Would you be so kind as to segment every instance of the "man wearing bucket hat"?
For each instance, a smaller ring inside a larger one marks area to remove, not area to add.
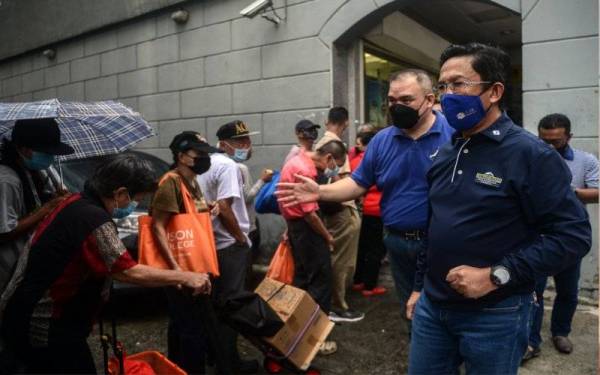
[[[51,167],[56,155],[66,155],[74,152],[72,147],[60,141],[60,133],[57,122],[51,118],[42,119],[16,120],[10,139],[4,139],[0,163],[0,290],[3,290],[9,278],[19,253],[24,246],[28,235],[43,218],[67,196],[56,172]]]

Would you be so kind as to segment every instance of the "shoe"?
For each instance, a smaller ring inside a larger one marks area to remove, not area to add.
[[[383,287],[379,286],[374,288],[370,290],[364,290],[360,293],[365,297],[376,296],[385,294],[387,291],[387,289]]]
[[[337,350],[337,343],[334,341],[324,341],[321,345],[319,349],[319,354],[324,355],[329,355],[333,354],[338,351]]]
[[[565,336],[553,336],[552,339],[554,345],[557,351],[561,352],[559,353],[570,354],[573,350],[573,345],[569,338]]]
[[[539,347],[535,348],[528,346],[526,351],[523,357],[522,356],[521,365],[522,365],[526,362],[531,359],[539,356],[541,352],[541,350]]]
[[[352,286],[352,290],[355,291],[360,292],[364,290],[365,288],[365,284],[363,283],[359,283],[357,284],[353,284]]]
[[[256,360],[240,360],[236,365],[234,368],[234,372],[236,373],[243,374],[254,374],[258,372],[259,366],[259,362]]]
[[[364,313],[348,309],[344,311],[331,311],[329,315],[330,320],[337,323],[346,322],[356,322],[360,321],[364,319]]]

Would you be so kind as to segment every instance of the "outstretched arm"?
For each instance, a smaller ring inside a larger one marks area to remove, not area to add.
[[[284,203],[284,206],[290,206],[302,203],[315,202],[319,200],[338,202],[343,202],[353,200],[365,194],[367,189],[359,185],[351,178],[344,178],[332,184],[322,185],[318,185],[314,180],[297,174],[296,177],[303,182],[295,183],[278,183],[279,190],[276,193],[279,201]]]

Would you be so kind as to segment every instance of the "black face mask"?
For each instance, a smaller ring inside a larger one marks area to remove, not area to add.
[[[420,118],[419,112],[411,107],[401,104],[394,104],[389,108],[391,117],[393,122],[393,125],[401,129],[410,129],[416,125]],[[419,107],[420,111],[420,109],[425,101]]]
[[[208,171],[211,165],[211,160],[209,156],[201,156],[194,159],[194,165],[190,167],[191,170],[198,175],[200,175]]]

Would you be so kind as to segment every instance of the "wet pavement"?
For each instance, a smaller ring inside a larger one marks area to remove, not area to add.
[[[352,324],[337,325],[329,338],[338,343],[338,353],[324,357],[318,356],[313,363],[324,374],[397,374],[406,373],[407,367],[408,342],[405,323],[402,321],[388,268],[383,267],[382,284],[388,288],[388,293],[382,296],[366,298],[355,292],[349,292],[349,303],[352,308],[365,312],[366,316],[363,321]],[[545,314],[543,332],[544,341],[541,356],[532,360],[521,368],[520,374],[595,374],[598,366],[598,307],[591,304],[579,305],[573,324],[573,331],[570,337],[574,344],[574,352],[570,355],[559,354],[553,347],[548,337],[550,314],[550,310]],[[166,301],[160,290],[117,292],[118,336],[130,354],[146,350],[157,350],[166,353],[166,334],[167,328]],[[102,356],[97,330],[90,336],[89,341],[97,361],[98,372],[102,372]],[[262,359],[260,352],[242,338],[240,344],[240,352],[246,357]],[[550,299],[553,293],[547,293]],[[261,369],[261,374],[267,373]]]

